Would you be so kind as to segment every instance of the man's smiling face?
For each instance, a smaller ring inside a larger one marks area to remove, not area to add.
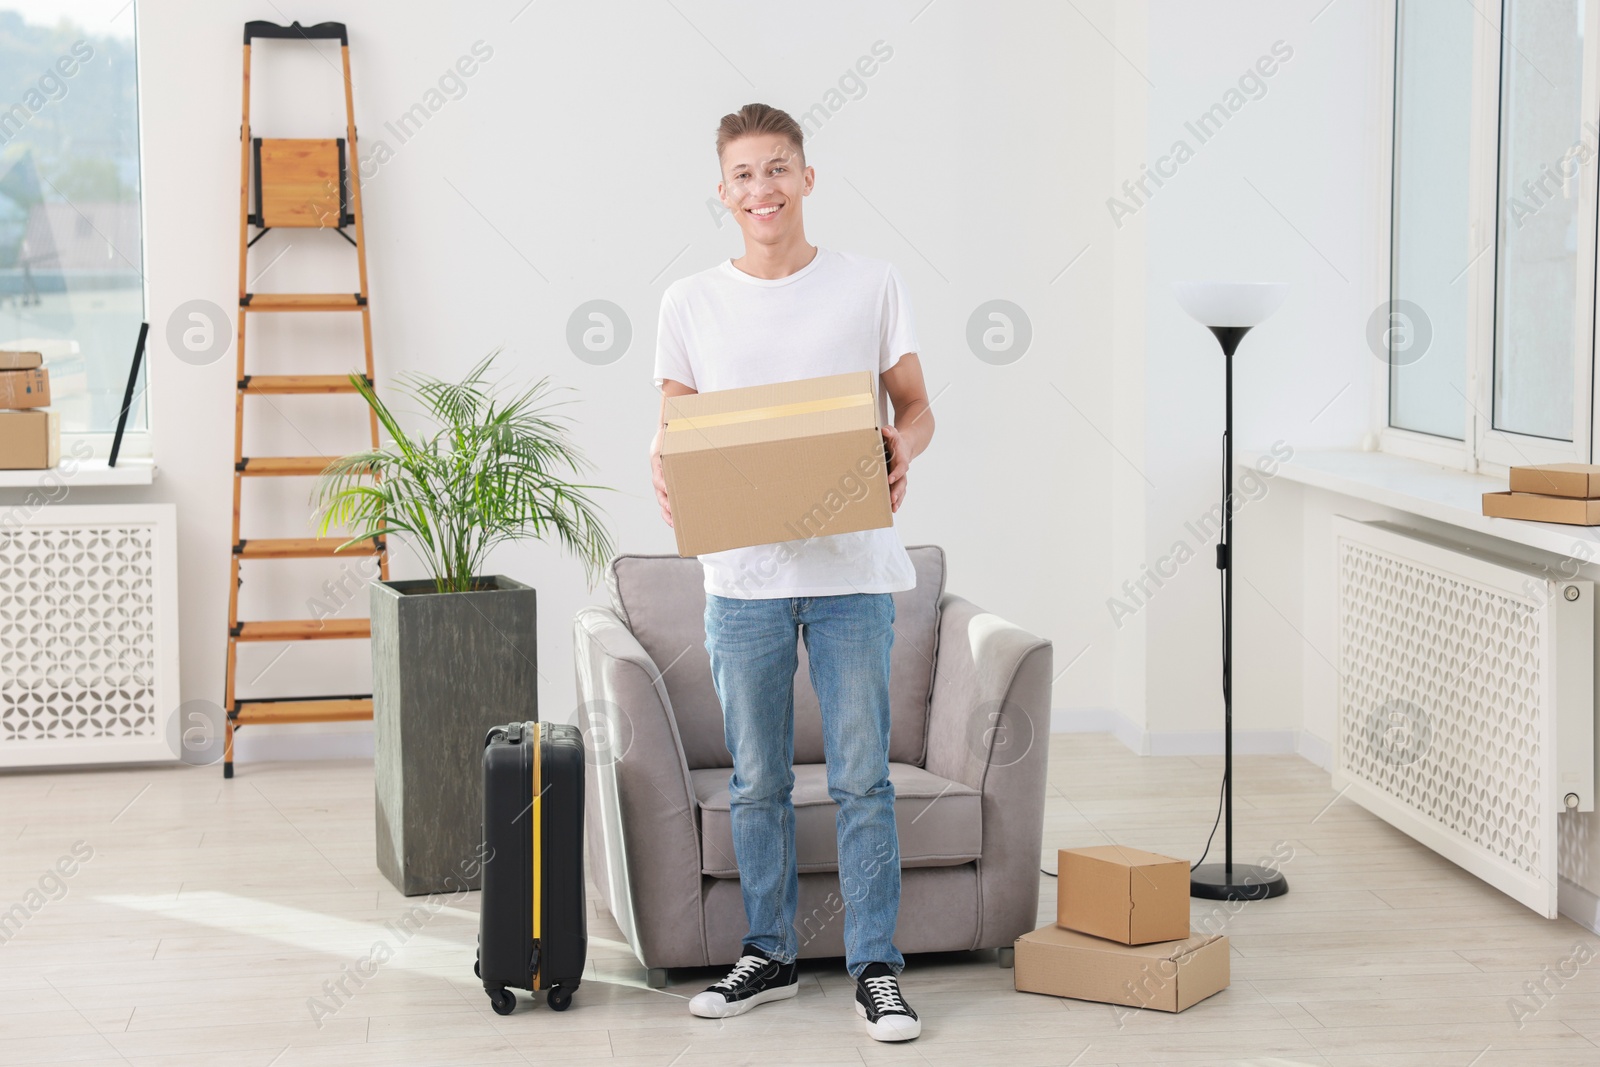
[[[753,134],[730,142],[725,146],[722,158],[723,179],[718,186],[719,198],[737,219],[747,241],[770,245],[781,243],[792,233],[802,233],[802,198],[811,190],[814,180],[814,169],[803,164],[796,146],[786,138],[771,134]]]

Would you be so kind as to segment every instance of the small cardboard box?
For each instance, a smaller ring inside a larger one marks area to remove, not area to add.
[[[1509,488],[1512,493],[1523,493],[1585,499],[1600,498],[1600,465],[1568,463],[1510,467]]]
[[[1136,946],[1123,945],[1051,925],[1023,935],[1015,941],[1014,980],[1016,990],[1170,1012],[1179,1012],[1228,987],[1230,980],[1230,955],[1226,936],[1197,934],[1184,939]]]
[[[1187,861],[1116,845],[1060,850],[1058,860],[1058,926],[1130,945],[1179,940],[1190,936],[1190,868]]]
[[[55,411],[0,411],[0,469],[46,469],[55,467],[59,461],[60,433],[60,413]]]
[[[866,371],[667,398],[661,458],[679,553],[685,557],[732,549],[893,526],[883,445],[871,373]]]
[[[41,367],[27,370],[0,370],[0,409],[29,409],[45,407],[50,403],[49,375],[46,369]]]
[[[9,370],[26,370],[40,367],[43,362],[42,354],[38,352],[8,351],[0,350],[0,371]]]
[[[1600,500],[1516,492],[1491,492],[1483,494],[1483,515],[1490,516],[1587,526],[1600,526]]]

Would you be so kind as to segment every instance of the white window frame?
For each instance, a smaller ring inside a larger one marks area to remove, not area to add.
[[[1579,199],[1578,297],[1574,334],[1573,442],[1563,442],[1495,429],[1492,424],[1499,250],[1501,57],[1505,47],[1502,36],[1503,2],[1482,8],[1475,27],[1470,191],[1472,244],[1479,251],[1466,269],[1472,317],[1468,325],[1461,441],[1390,425],[1392,372],[1387,360],[1375,377],[1372,400],[1379,451],[1473,472],[1503,474],[1508,466],[1560,462],[1596,462],[1592,415],[1600,399],[1595,367],[1597,205],[1600,201],[1600,143],[1590,144],[1596,153],[1580,171]],[[1393,296],[1394,148],[1399,0],[1392,0],[1379,24],[1380,79],[1376,97],[1377,203],[1385,206],[1388,223],[1378,250],[1376,307],[1387,306]],[[1585,129],[1600,127],[1600,3],[1586,3],[1586,38],[1582,91]]]

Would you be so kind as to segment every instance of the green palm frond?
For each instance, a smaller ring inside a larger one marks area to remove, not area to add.
[[[408,540],[427,566],[439,592],[466,591],[501,542],[529,538],[549,541],[582,561],[591,590],[596,585],[615,548],[591,493],[609,491],[606,487],[564,480],[563,474],[593,469],[580,448],[569,439],[570,419],[552,410],[567,402],[552,398],[557,389],[547,376],[505,398],[488,378],[498,349],[473,366],[459,383],[422,375],[402,376],[400,387],[438,428],[429,436],[409,433],[362,375],[351,375],[352,383],[374,413],[388,440],[383,446],[337,459],[321,476],[314,495],[321,537],[336,527],[346,532],[349,546],[381,533],[398,533]]]

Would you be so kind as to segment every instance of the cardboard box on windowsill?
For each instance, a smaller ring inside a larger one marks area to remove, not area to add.
[[[1513,493],[1584,499],[1600,498],[1600,465],[1568,463],[1514,466],[1509,470],[1509,490]]]
[[[60,413],[55,411],[0,411],[0,469],[15,470],[54,468],[59,463],[60,445]]]
[[[1014,980],[1016,990],[1132,1007],[1180,1012],[1228,987],[1231,979],[1229,946],[1226,936],[1198,934],[1179,940],[1130,946],[1051,925],[1023,935],[1015,941]]]
[[[50,387],[48,370],[42,367],[29,369],[0,370],[0,408],[13,410],[41,408],[50,405]]]
[[[1130,945],[1186,939],[1190,931],[1190,867],[1188,861],[1117,845],[1104,845],[1058,851],[1058,926]]]
[[[40,367],[43,362],[42,354],[38,352],[26,351],[0,350],[0,371],[13,370],[28,370]]]
[[[667,398],[661,458],[679,553],[685,557],[733,549],[893,526],[885,458],[872,373],[865,371]]]
[[[1483,494],[1483,515],[1488,516],[1586,526],[1600,526],[1600,499],[1589,499],[1518,492],[1492,492]]]

